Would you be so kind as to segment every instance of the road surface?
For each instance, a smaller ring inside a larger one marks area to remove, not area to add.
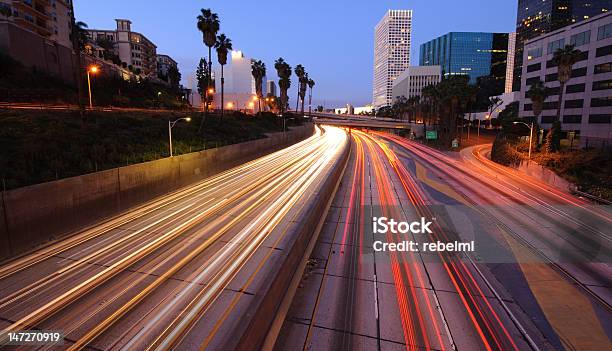
[[[452,156],[390,134],[353,132],[350,163],[305,274],[276,343],[276,349],[309,350],[531,350],[600,350],[609,348],[612,332],[610,306],[611,286],[610,209],[594,205],[493,163],[483,155],[484,147],[470,148]],[[412,252],[373,252],[374,240],[393,242],[411,240],[421,243],[428,241],[475,241],[476,251],[459,254]],[[406,237],[375,234],[369,229],[373,218],[381,215],[410,222],[422,216],[433,219],[435,229],[432,235],[419,234]]]
[[[0,330],[15,331],[33,329],[60,331],[65,334],[65,344],[57,349],[81,349],[163,350],[168,348],[187,349],[230,349],[234,347],[249,320],[248,316],[259,298],[259,289],[277,270],[275,263],[283,254],[297,226],[295,219],[304,212],[320,185],[336,167],[348,140],[344,130],[326,126],[309,139],[277,152],[222,173],[181,191],[171,194],[20,259],[0,267]]]

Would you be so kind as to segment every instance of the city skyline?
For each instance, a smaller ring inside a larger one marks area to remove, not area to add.
[[[329,108],[351,103],[357,106],[370,103],[372,98],[373,31],[376,24],[388,9],[413,9],[413,26],[411,56],[411,65],[417,65],[420,44],[450,31],[512,32],[516,25],[516,5],[513,1],[497,5],[499,16],[490,16],[490,10],[477,0],[464,1],[460,4],[450,1],[440,1],[440,6],[431,6],[425,2],[381,1],[374,4],[364,1],[345,1],[327,2],[317,1],[300,10],[308,21],[302,26],[297,26],[295,22],[297,7],[291,4],[279,6],[280,1],[269,1],[259,4],[213,1],[204,4],[196,1],[184,1],[179,8],[164,4],[153,6],[142,6],[143,1],[122,2],[120,6],[111,6],[119,1],[112,0],[105,3],[91,3],[75,2],[76,19],[87,23],[92,29],[113,28],[115,18],[131,19],[133,30],[144,34],[158,46],[158,52],[169,55],[177,61],[185,84],[187,74],[194,72],[200,57],[206,56],[206,51],[195,25],[195,18],[201,7],[210,8],[219,14],[221,25],[220,33],[224,33],[233,40],[235,48],[244,52],[247,56],[262,60],[268,65],[268,79],[277,80],[273,65],[275,59],[282,56],[293,66],[303,64],[317,84],[312,104],[324,104]],[[293,82],[289,96],[294,97],[297,84]],[[269,42],[270,34],[274,34],[277,39]],[[467,21],[466,18],[479,18],[479,21]],[[159,23],[174,23],[169,27]],[[257,40],[259,32],[264,39]]]

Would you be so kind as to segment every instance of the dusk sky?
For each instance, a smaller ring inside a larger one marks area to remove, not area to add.
[[[411,65],[418,65],[419,45],[437,36],[453,31],[512,32],[515,27],[517,0],[428,0],[406,1],[364,0],[257,1],[217,0],[206,1],[198,0],[164,1],[136,0],[108,0],[104,1],[75,1],[76,18],[97,29],[115,29],[115,18],[132,19],[132,30],[144,34],[158,46],[158,53],[168,54],[178,61],[183,78],[194,71],[201,56],[208,55],[196,26],[196,17],[202,8],[210,8],[220,16],[221,32],[231,38],[235,48],[243,51],[246,56],[263,60],[268,67],[268,79],[276,79],[273,61],[281,55],[291,66],[302,63],[316,83],[313,104],[323,104],[327,107],[336,107],[349,102],[357,106],[371,102],[372,87],[373,29],[387,9],[413,9],[413,19]],[[292,89],[296,86],[293,76]]]

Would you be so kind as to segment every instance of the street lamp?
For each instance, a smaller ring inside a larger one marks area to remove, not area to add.
[[[169,120],[168,123],[169,141],[169,145],[170,157],[173,157],[173,153],[172,136],[172,128],[173,128],[175,124],[181,120],[185,120],[186,122],[190,122],[192,118],[188,117],[183,117],[185,118],[180,118],[176,120],[172,121]]]
[[[92,100],[92,96],[91,83],[90,74],[96,74],[99,72],[99,68],[97,66],[93,65],[87,68],[87,79],[88,83],[89,101],[89,106],[91,110],[93,107]]]
[[[526,126],[530,129],[529,146],[528,157],[528,161],[530,160],[531,156],[532,142],[533,132],[533,128],[534,126],[532,121],[531,125],[526,124],[528,123],[518,121],[513,122],[514,125],[518,124],[522,124]]]

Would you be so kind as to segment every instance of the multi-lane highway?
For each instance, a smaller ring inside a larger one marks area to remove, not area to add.
[[[346,132],[338,128],[325,126],[309,139],[277,152],[222,173],[181,191],[165,196],[116,218],[0,267],[0,330],[13,331],[38,329],[64,332],[65,344],[58,348],[74,350],[83,348],[136,350],[195,349],[232,349],[240,338],[240,333],[250,321],[249,313],[261,297],[261,287],[273,276],[291,238],[299,224],[294,221],[306,210],[324,181],[336,169],[348,143]]]
[[[602,350],[610,347],[611,325],[611,276],[610,209],[595,205],[492,162],[485,157],[486,147],[467,148],[460,155],[444,153],[390,134],[353,132],[350,164],[311,259],[310,265],[291,307],[276,345],[276,349],[383,350],[401,349],[436,350],[523,350],[534,349]],[[475,241],[476,251],[461,254],[421,252],[374,252],[371,245],[377,240],[392,242],[411,240],[421,244],[427,241]],[[390,235],[372,234],[372,218],[382,216],[409,222],[421,217],[433,219],[433,235]]]
[[[29,329],[62,331],[65,335],[63,349],[137,350],[170,349],[249,349],[241,340],[246,329],[254,326],[267,334],[267,326],[254,319],[271,280],[280,271],[297,231],[319,197],[323,184],[343,166],[343,157],[350,144],[350,159],[290,307],[270,311],[285,319],[274,347],[279,350],[602,350],[610,347],[612,286],[611,212],[608,207],[598,206],[488,160],[486,146],[471,147],[459,153],[444,153],[392,134],[324,127],[309,139],[166,196],[0,267],[0,330],[15,331]],[[419,248],[430,242],[474,242],[476,250],[458,253],[443,251],[374,251],[374,242],[397,243],[411,240]],[[400,221],[431,221],[431,233],[373,233],[372,220],[382,216]]]

